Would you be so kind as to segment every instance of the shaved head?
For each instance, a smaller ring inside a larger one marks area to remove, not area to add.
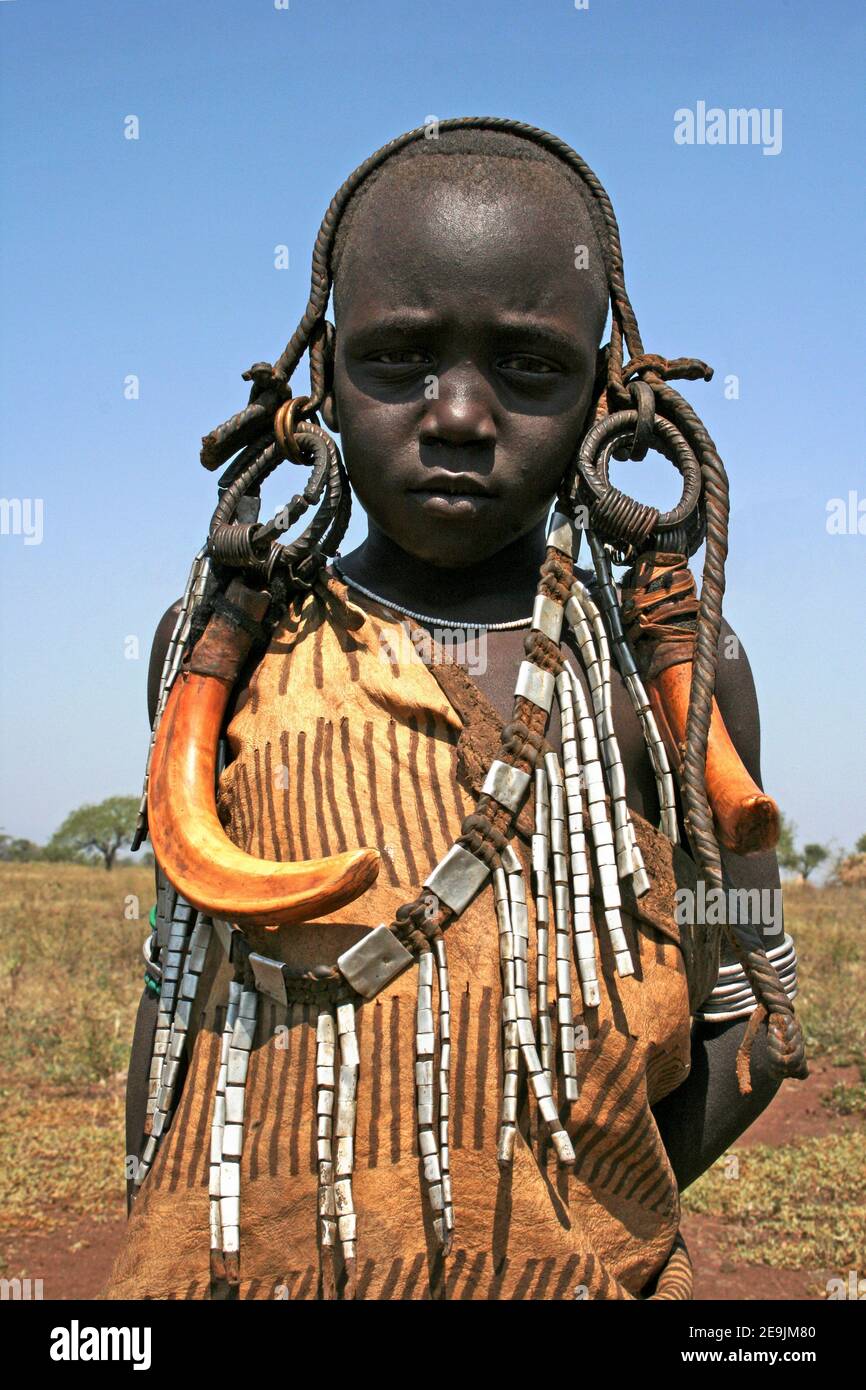
[[[515,220],[535,219],[540,237],[554,239],[563,278],[598,323],[598,341],[602,337],[608,302],[608,284],[594,202],[586,193],[578,176],[553,154],[517,136],[489,130],[444,132],[439,138],[411,144],[368,177],[351,200],[337,229],[332,256],[336,321],[357,280],[358,246],[378,246],[386,254],[397,214],[413,207],[430,215],[431,204],[441,220],[463,225],[466,255],[472,255],[472,242],[492,236],[504,244],[512,234]]]

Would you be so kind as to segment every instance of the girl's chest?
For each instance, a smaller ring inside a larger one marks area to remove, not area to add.
[[[630,808],[654,824],[658,823],[659,809],[655,779],[640,726],[621,678],[615,668],[611,673],[613,719],[626,778],[626,798]],[[514,701],[514,689],[520,663],[525,657],[524,649],[525,629],[478,633],[471,651],[472,663],[468,668],[477,686],[506,723],[511,720]],[[563,642],[563,653],[583,686],[587,700],[591,704],[590,694],[577,646],[566,631]],[[560,721],[557,705],[554,701],[546,736],[557,753],[561,748]]]

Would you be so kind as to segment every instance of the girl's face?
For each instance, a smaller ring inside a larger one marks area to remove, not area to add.
[[[403,550],[433,565],[450,568],[479,563],[535,527],[544,516],[578,445],[590,399],[605,310],[587,272],[575,267],[577,244],[584,242],[563,202],[531,198],[506,184],[496,197],[483,199],[468,188],[435,179],[409,191],[396,180],[369,196],[352,231],[351,281],[339,287],[333,397],[326,402],[325,419],[340,432],[350,481],[371,521]]]

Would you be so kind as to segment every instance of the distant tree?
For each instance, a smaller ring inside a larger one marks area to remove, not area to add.
[[[776,852],[780,867],[792,871],[799,871],[799,859],[795,845],[796,827],[790,819],[783,814],[780,817],[780,833]]]
[[[855,848],[855,852],[859,854],[866,854],[866,834],[862,834],[856,843]]]
[[[59,856],[67,852],[101,857],[107,870],[111,870],[119,849],[131,842],[135,830],[139,801],[134,797],[111,797],[98,804],[83,805],[69,815],[52,837],[46,849],[49,856],[55,853]]]
[[[800,870],[804,879],[808,879],[809,874],[822,863],[828,859],[830,852],[827,847],[816,843],[809,843],[804,846],[799,856]]]
[[[42,850],[40,846],[26,838],[14,838],[0,831],[0,862],[30,862],[41,858]]]
[[[798,875],[807,880],[809,876],[817,867],[830,857],[830,847],[815,843],[806,844],[800,850],[796,846],[796,825],[782,814],[780,821],[780,834],[776,852],[780,867]]]

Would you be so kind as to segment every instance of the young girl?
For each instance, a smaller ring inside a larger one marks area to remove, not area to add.
[[[703,921],[701,892],[777,888],[773,804],[760,792],[758,714],[748,662],[720,614],[728,501],[724,469],[701,423],[668,381],[711,374],[701,363],[645,355],[626,291],[615,214],[594,173],[555,136],[504,119],[470,118],[408,133],[367,160],[334,197],[315,245],[311,302],[282,359],[253,367],[250,406],[203,441],[206,468],[229,462],[213,524],[183,602],[168,611],[155,638],[149,694],[155,733],[147,785],[148,822],[160,871],[155,929],[130,1071],[127,1135],[134,1206],[109,1296],[221,1298],[689,1298],[692,1272],[679,1231],[679,1193],[752,1122],[785,1076],[805,1074],[794,1009],[794,948],[778,920],[732,923],[719,976],[720,916]],[[683,502],[667,514],[631,499],[610,482],[611,457],[639,457],[660,449],[683,475]],[[267,525],[257,523],[259,484],[283,457],[314,466],[308,488]],[[315,413],[341,438],[349,481],[369,520],[366,541],[341,557],[349,494],[341,458]],[[293,399],[289,378],[309,347],[311,396]],[[700,603],[685,562],[708,539]],[[316,503],[317,516],[301,537],[284,544],[279,534]],[[611,583],[611,563],[630,564],[620,591]],[[214,811],[214,754],[221,733],[223,754]],[[336,330],[324,320],[333,285]]]

